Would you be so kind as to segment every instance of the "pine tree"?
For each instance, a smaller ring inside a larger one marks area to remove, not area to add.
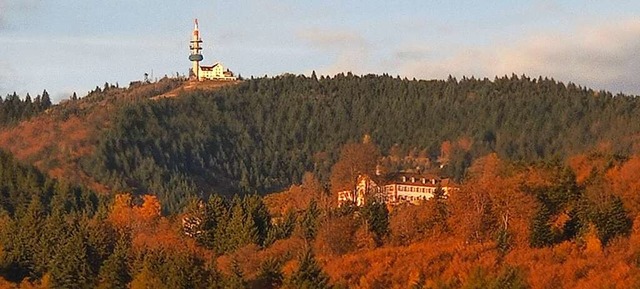
[[[60,250],[52,259],[51,271],[52,281],[55,288],[89,288],[93,284],[94,274],[89,263],[87,251],[87,245],[82,232],[76,229],[63,245]]]
[[[36,259],[37,252],[40,251],[39,237],[42,232],[44,222],[46,218],[46,209],[39,198],[35,197],[31,201],[24,215],[20,219],[18,223],[18,232],[17,239],[18,243],[16,247],[19,251],[17,252],[20,256],[16,256],[19,261],[20,266],[27,268],[32,273],[37,271],[37,269],[41,268],[40,264]]]
[[[270,289],[281,288],[283,281],[282,262],[274,258],[270,258],[261,264],[260,270],[255,280],[252,285],[253,288],[259,288]]]
[[[206,210],[204,218],[204,231],[202,235],[202,239],[200,242],[204,244],[208,248],[216,249],[219,253],[224,252],[228,242],[227,233],[226,229],[228,225],[230,217],[230,214],[228,205],[222,197],[216,193],[210,196],[206,206]]]
[[[296,219],[295,213],[291,210],[286,213],[286,214],[280,223],[270,226],[264,245],[265,247],[269,246],[279,239],[284,239],[290,237],[294,230],[295,229]]]
[[[128,267],[128,250],[129,246],[127,241],[124,239],[120,239],[116,244],[113,253],[109,256],[100,269],[99,278],[99,284],[98,288],[127,288],[127,284],[131,281],[131,278]]]
[[[381,244],[382,239],[388,234],[389,228],[389,213],[387,208],[385,204],[381,202],[374,200],[370,199],[361,210],[361,214],[368,228],[371,232],[375,234],[377,244]]]
[[[231,275],[226,278],[224,282],[224,288],[233,289],[244,289],[249,288],[248,284],[244,278],[244,275],[236,259],[232,259],[231,270]]]
[[[632,227],[632,222],[627,215],[625,208],[620,198],[616,196],[612,199],[607,207],[601,213],[594,213],[593,217],[597,230],[598,237],[604,246],[612,239],[617,236],[623,235],[627,235],[630,231]]]
[[[45,110],[49,108],[52,104],[49,94],[46,90],[44,90],[41,99],[41,110]]]
[[[531,247],[538,248],[548,246],[553,244],[554,240],[553,233],[549,224],[550,213],[545,205],[541,205],[531,222],[530,231],[530,237],[529,241]]]
[[[138,273],[134,276],[130,284],[129,283],[129,288],[134,289],[163,288],[166,287],[164,282],[157,276],[153,269],[153,264],[146,258],[144,259],[142,267]]]
[[[228,240],[228,246],[225,251],[232,251],[238,248],[251,243],[258,244],[258,231],[252,215],[244,210],[243,203],[237,196],[233,202],[234,204],[231,212],[231,216],[226,229]]]
[[[294,288],[307,289],[316,289],[329,288],[329,279],[318,264],[310,248],[308,249],[299,257],[299,268],[290,277],[286,283]]]
[[[308,241],[312,241],[315,236],[317,232],[318,228],[318,222],[319,222],[318,218],[320,213],[317,207],[316,200],[312,199],[308,207],[302,216],[301,216],[299,228],[301,229],[302,236]]]
[[[243,200],[244,206],[246,211],[248,215],[252,216],[256,229],[257,233],[257,244],[264,245],[265,240],[268,232],[271,226],[271,217],[266,206],[259,195],[252,195],[250,196],[246,196]]]

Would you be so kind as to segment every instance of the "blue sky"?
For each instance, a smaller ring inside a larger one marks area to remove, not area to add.
[[[130,81],[141,79],[146,71],[156,77],[187,73],[190,66],[188,59],[188,43],[194,18],[199,18],[204,45],[205,65],[219,60],[241,76],[277,75],[283,73],[308,74],[314,70],[324,75],[350,71],[358,74],[381,73],[426,79],[442,79],[449,75],[487,77],[516,73],[536,77],[540,75],[593,88],[640,95],[640,1],[611,0],[607,1],[412,1],[339,1],[241,0],[235,1],[115,0],[105,1],[83,0],[0,0],[0,96],[13,92],[39,94],[46,88],[56,100],[67,98],[75,91],[80,95],[105,82],[127,85]]]

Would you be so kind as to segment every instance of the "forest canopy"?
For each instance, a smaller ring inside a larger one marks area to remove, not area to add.
[[[179,210],[189,196],[205,196],[211,193],[266,193],[280,190],[300,181],[305,171],[314,172],[324,183],[328,182],[331,167],[338,157],[339,147],[350,141],[357,141],[368,134],[384,155],[419,157],[430,160],[430,165],[445,164],[443,173],[462,181],[466,169],[475,158],[495,152],[503,159],[528,162],[563,158],[600,146],[618,154],[628,155],[639,150],[635,143],[640,131],[638,98],[584,88],[570,83],[565,85],[552,79],[511,75],[490,80],[469,78],[425,81],[396,78],[388,76],[339,74],[334,77],[306,77],[287,74],[271,78],[249,79],[237,85],[214,91],[191,92],[178,98],[134,102],[124,106],[116,113],[114,124],[100,140],[94,154],[83,162],[85,170],[100,182],[112,185],[113,189],[156,194],[169,212]]]
[[[599,92],[549,79],[512,76],[503,78],[420,81],[383,76],[342,74],[332,77],[283,76],[253,79],[214,91],[191,91],[174,98],[150,98],[177,88],[180,81],[143,84],[133,89],[105,86],[74,102],[89,117],[92,103],[104,111],[90,125],[104,125],[93,142],[76,135],[78,146],[88,150],[72,161],[113,192],[99,193],[49,177],[14,157],[0,152],[0,287],[5,288],[592,288],[632,288],[640,283],[640,158],[636,143],[640,125],[636,97]],[[391,206],[370,198],[363,206],[336,206],[335,190],[352,188],[358,174],[403,170],[434,171],[460,181],[460,188],[447,193],[437,189],[433,198],[414,204]],[[13,113],[4,126],[32,117],[42,112]],[[62,104],[63,120],[69,115],[77,127],[86,120],[72,119],[80,112]],[[12,96],[11,108],[28,102]],[[56,153],[63,143],[42,153]],[[41,125],[47,118],[32,122]]]

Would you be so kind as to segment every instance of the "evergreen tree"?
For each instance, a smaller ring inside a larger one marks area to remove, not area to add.
[[[231,216],[226,229],[226,237],[228,237],[228,244],[227,251],[232,251],[238,248],[251,243],[258,244],[258,231],[253,217],[250,213],[245,211],[242,200],[238,197],[234,197],[233,206],[231,210]]]
[[[272,225],[267,233],[267,238],[266,236],[264,247],[268,246],[274,243],[276,240],[283,239],[290,237],[294,231],[296,222],[296,217],[295,213],[290,209],[285,215],[280,223]]]
[[[212,194],[209,199],[206,206],[206,212],[204,222],[205,223],[203,237],[201,241],[208,248],[214,248],[219,252],[223,252],[228,243],[227,233],[226,229],[228,225],[230,217],[230,214],[228,205],[222,197],[216,194]]]
[[[261,264],[260,269],[255,280],[252,285],[253,288],[259,288],[270,289],[281,288],[284,278],[282,270],[282,264],[279,260],[274,258],[270,258],[265,261]]]
[[[127,288],[127,286],[131,280],[128,265],[129,247],[128,242],[124,239],[120,239],[116,244],[113,253],[109,256],[100,269],[99,278],[99,288]]]
[[[593,215],[594,222],[596,226],[598,237],[604,246],[612,239],[617,236],[628,235],[632,227],[632,222],[627,215],[624,205],[619,197],[614,197],[605,208],[600,212]]]
[[[329,283],[329,279],[318,264],[311,250],[307,249],[299,258],[299,267],[290,277],[286,283],[294,288],[307,289],[315,289],[330,288]]]
[[[308,207],[303,214],[300,219],[299,223],[299,227],[301,230],[302,236],[305,240],[309,241],[313,240],[317,232],[318,228],[319,217],[320,211],[318,210],[316,200],[312,199]]]
[[[45,110],[49,108],[52,104],[49,94],[45,89],[42,94],[41,100],[41,104],[42,110]]]
[[[256,229],[257,233],[257,244],[264,245],[267,234],[271,226],[271,217],[266,206],[262,200],[262,197],[255,195],[246,196],[243,201],[246,211],[248,215],[252,216]]]
[[[56,288],[90,288],[94,283],[94,274],[89,263],[87,249],[87,245],[82,232],[76,229],[61,247],[59,252],[52,258],[51,272],[52,282]]]
[[[363,218],[370,232],[375,234],[377,243],[381,244],[383,238],[388,234],[389,228],[389,212],[385,204],[375,200],[371,199],[366,202],[364,207],[360,211]]]
[[[530,230],[530,237],[529,241],[531,247],[538,248],[545,247],[554,244],[554,236],[549,223],[550,215],[549,211],[545,205],[541,205],[534,217],[531,221]]]
[[[14,245],[17,250],[11,253],[18,255],[13,257],[18,259],[17,260],[18,265],[28,270],[32,273],[37,273],[38,268],[39,270],[43,266],[36,260],[36,256],[40,250],[39,237],[42,232],[44,221],[46,218],[46,209],[39,198],[33,198],[28,207],[24,215],[20,219],[18,223],[18,233]]]
[[[224,282],[224,288],[235,289],[245,289],[249,288],[248,284],[244,278],[244,275],[238,264],[237,260],[233,259],[232,261],[231,268],[231,275],[226,278]]]

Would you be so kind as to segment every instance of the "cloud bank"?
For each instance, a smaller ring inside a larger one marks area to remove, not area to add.
[[[406,45],[398,48],[391,61],[397,67],[401,75],[413,76],[423,78],[443,78],[449,75],[487,77],[492,77],[497,75],[526,74],[534,77],[539,75],[553,77],[559,80],[568,81],[598,89],[604,89],[640,95],[640,83],[637,79],[640,68],[640,20],[626,20],[613,23],[584,25],[575,29],[570,33],[542,33],[526,37],[513,43],[507,42],[496,43],[483,47],[461,47],[453,49],[453,53],[444,58],[437,59],[427,50],[422,50]]]

